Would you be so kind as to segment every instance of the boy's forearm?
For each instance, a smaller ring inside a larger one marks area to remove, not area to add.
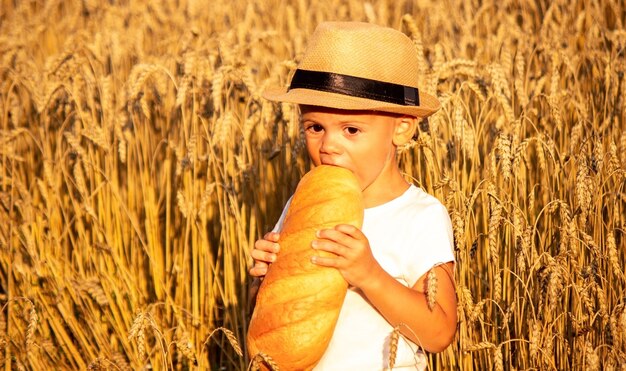
[[[381,268],[374,273],[370,280],[360,288],[371,303],[393,327],[401,324],[400,329],[402,334],[429,352],[439,352],[443,350],[452,342],[456,329],[456,298],[454,294],[454,286],[447,274],[438,274],[438,279],[443,292],[438,292],[437,301],[431,311],[428,306],[426,294],[415,289],[404,286]],[[450,292],[452,288],[452,297],[449,297]],[[448,297],[441,297],[446,294]]]

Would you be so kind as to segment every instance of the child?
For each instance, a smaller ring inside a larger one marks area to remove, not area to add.
[[[408,37],[396,30],[359,22],[325,22],[318,26],[288,88],[266,91],[266,99],[299,104],[307,151],[314,165],[326,164],[344,167],[354,172],[361,186],[366,207],[362,230],[350,225],[337,225],[334,229],[319,230],[311,248],[336,254],[335,258],[313,257],[312,263],[338,269],[350,285],[333,337],[316,370],[381,370],[388,367],[389,339],[396,325],[407,340],[399,340],[394,369],[424,369],[428,361],[423,351],[436,352],[444,350],[452,341],[456,331],[456,301],[453,272],[454,264],[452,229],[447,211],[439,201],[405,180],[397,164],[396,149],[412,138],[419,118],[428,117],[441,106],[436,98],[417,89],[418,63],[414,45]],[[249,271],[253,277],[263,277],[279,252],[278,239],[287,204],[275,229],[256,242],[252,254],[254,265]],[[429,309],[426,293],[427,275],[431,269],[437,275],[436,303]]]

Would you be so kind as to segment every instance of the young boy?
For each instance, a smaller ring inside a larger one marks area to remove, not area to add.
[[[412,138],[419,118],[427,117],[440,107],[436,98],[417,89],[418,63],[413,43],[402,32],[365,23],[349,22],[327,22],[319,25],[309,41],[309,45],[287,89],[268,91],[264,95],[267,99],[298,104],[305,133],[307,151],[314,165],[327,164],[347,168],[356,175],[362,189],[366,209],[362,230],[350,225],[338,225],[332,229],[319,230],[311,248],[334,253],[337,257],[329,258],[314,256],[312,263],[338,269],[349,284],[348,290],[333,337],[316,370],[381,370],[388,367],[389,337],[397,325],[409,341],[399,340],[394,369],[423,369],[428,365],[424,351],[437,352],[444,350],[452,341],[456,331],[456,305],[452,230],[447,210],[438,200],[406,181],[397,164],[396,149]],[[255,261],[249,273],[255,277],[263,277],[279,251],[278,240],[284,212],[274,230],[255,243],[252,256]],[[426,293],[427,275],[433,269],[437,279],[435,305],[429,309]]]

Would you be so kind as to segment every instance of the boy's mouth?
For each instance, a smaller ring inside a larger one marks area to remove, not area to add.
[[[320,164],[334,166],[345,167],[340,164],[340,161],[338,161],[338,157],[332,155],[320,154],[319,158]]]
[[[321,160],[320,163],[322,165],[336,166],[341,167],[345,167],[343,166],[342,166],[336,161],[331,160],[327,159],[323,159],[325,160]]]

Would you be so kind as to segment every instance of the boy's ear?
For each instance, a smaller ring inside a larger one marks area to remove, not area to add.
[[[393,139],[393,145],[399,146],[408,143],[412,138],[416,130],[417,126],[417,118],[408,116],[404,116],[397,119]]]

